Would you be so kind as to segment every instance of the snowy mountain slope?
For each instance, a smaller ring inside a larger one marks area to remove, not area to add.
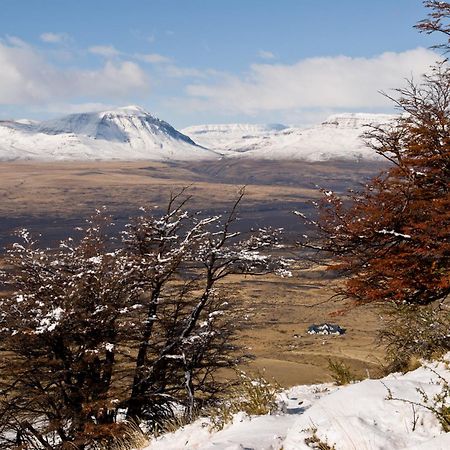
[[[33,121],[0,121],[0,160],[32,159],[53,160],[172,160],[186,161],[226,158],[241,158],[261,160],[293,160],[322,161],[338,159],[353,160],[380,158],[374,152],[366,147],[361,137],[368,124],[389,122],[394,116],[387,115],[343,114],[332,116],[319,125],[308,128],[289,128],[283,125],[253,125],[247,124],[203,125],[186,128],[180,132],[167,123],[153,116],[138,106],[130,106],[101,112],[68,115],[59,119],[37,123]]]
[[[206,125],[198,125],[185,128],[181,131],[195,140],[200,144],[208,148],[213,148],[222,152],[241,152],[246,151],[255,142],[259,141],[265,137],[288,128],[284,125],[278,124],[270,124],[266,125],[254,124],[210,124]]]
[[[55,120],[37,123],[22,121],[0,121],[0,160],[29,159],[56,160],[134,160],[138,159],[157,160],[183,160],[214,159],[220,156],[216,153],[199,146],[188,137],[176,130],[169,124],[153,116],[137,105],[113,110],[93,113],[74,114]]]
[[[423,389],[432,405],[434,395],[440,394],[445,382],[450,382],[450,372],[444,363],[434,363],[405,374],[392,374],[380,380],[368,380],[345,386],[338,387],[329,385],[296,386],[284,392],[279,399],[283,410],[279,414],[249,417],[242,413],[235,414],[233,422],[218,432],[210,431],[208,419],[201,419],[174,432],[153,440],[144,450],[176,450],[180,449],[213,450],[236,450],[241,449],[264,450],[306,450],[320,447],[309,440],[315,435],[322,442],[337,450],[446,450],[450,448],[450,433],[445,433],[435,414],[424,406],[424,400],[418,389]],[[390,393],[401,400],[387,399]],[[413,409],[411,402],[417,402]]]
[[[223,153],[227,157],[242,157],[252,159],[277,160],[295,160],[322,161],[336,159],[376,159],[380,157],[365,146],[360,134],[368,129],[367,124],[379,124],[391,121],[396,116],[377,114],[365,114],[350,113],[331,116],[322,124],[308,128],[290,128],[282,126],[232,125],[210,125],[190,127],[181,130],[202,145]]]
[[[150,136],[169,137],[194,145],[196,144],[188,137],[174,129],[171,125],[153,116],[140,107],[134,105],[113,110],[96,113],[72,114],[62,118],[44,122],[37,126],[38,131],[47,134],[58,134],[71,133],[90,137],[96,139],[102,139],[110,141],[122,142],[145,141]]]

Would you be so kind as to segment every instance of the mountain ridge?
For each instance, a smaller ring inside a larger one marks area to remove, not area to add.
[[[198,143],[206,147],[222,153],[229,158],[243,158],[263,160],[288,160],[325,161],[334,159],[371,160],[382,158],[366,146],[360,135],[367,131],[369,125],[388,123],[394,119],[396,115],[380,114],[352,113],[333,114],[320,124],[303,128],[280,125],[276,129],[261,125],[243,124],[233,124],[199,125],[182,129],[183,133],[189,135]]]
[[[323,161],[336,159],[355,160],[380,158],[374,152],[366,147],[361,137],[368,123],[387,123],[396,116],[383,114],[347,113],[332,115],[320,124],[306,128],[292,127],[280,124],[210,124],[193,126],[178,130],[168,123],[151,114],[139,106],[132,105],[98,112],[72,114],[56,119],[38,122],[25,119],[0,121],[0,160],[121,160],[188,161],[227,158],[240,158],[270,160],[290,160]]]
[[[61,160],[186,160],[213,159],[220,156],[216,153],[196,144],[191,138],[178,131],[168,123],[152,115],[142,108],[134,105],[106,111],[72,114],[57,119],[35,123],[24,121],[0,121],[0,160],[28,159]]]

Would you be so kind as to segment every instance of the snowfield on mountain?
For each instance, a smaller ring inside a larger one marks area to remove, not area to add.
[[[39,160],[176,160],[182,161],[215,159],[221,155],[197,145],[188,137],[176,130],[169,124],[159,119],[137,106],[131,106],[108,111],[68,115],[60,119],[37,123],[28,123],[24,121],[0,121],[0,160],[34,159]]]
[[[361,135],[370,129],[370,125],[377,125],[387,123],[393,120],[395,116],[382,114],[366,114],[349,113],[331,116],[321,124],[307,128],[286,127],[282,125],[251,125],[239,124],[194,126],[181,130],[198,143],[213,150],[224,153],[225,157],[240,157],[259,160],[294,160],[321,161],[341,159],[348,160],[369,160],[382,158],[371,149],[367,147]]]
[[[100,112],[73,114],[58,119],[40,122],[26,120],[0,121],[0,161],[17,160],[111,160],[188,161],[211,160],[225,158],[242,158],[258,160],[301,160],[310,161],[349,160],[354,161],[379,159],[378,155],[366,146],[360,135],[371,125],[389,122],[395,116],[376,114],[361,114],[351,113],[332,116],[319,125],[307,128],[287,127],[281,124],[265,125],[243,124],[205,125],[192,126],[179,131],[166,122],[162,121],[138,106],[129,106]]]

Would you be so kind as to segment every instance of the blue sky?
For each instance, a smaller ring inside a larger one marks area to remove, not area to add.
[[[374,1],[338,0],[107,0],[0,0],[0,118],[48,118],[70,112],[100,109],[129,104],[139,104],[178,127],[207,122],[279,122],[294,124],[315,122],[334,112],[347,111],[385,112],[392,107],[377,91],[400,86],[404,77],[418,76],[439,56],[427,48],[437,39],[420,34],[411,27],[427,13],[420,0],[380,0]]]

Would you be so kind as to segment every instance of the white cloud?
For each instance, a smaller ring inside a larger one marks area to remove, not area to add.
[[[62,69],[52,64],[36,49],[20,41],[8,39],[7,43],[0,41],[0,103],[5,105],[57,103],[82,98],[87,98],[91,101],[106,101],[110,102],[116,99],[124,99],[130,95],[147,93],[149,88],[149,81],[145,73],[138,64],[129,61],[107,62],[100,68],[88,70],[82,69]]]
[[[217,74],[218,72],[211,69],[201,70],[191,67],[184,67],[176,65],[171,58],[157,53],[152,53],[148,54],[134,54],[133,57],[137,60],[151,64],[158,65],[159,73],[161,73],[165,76],[173,78],[202,78],[204,79],[211,75]]]
[[[153,53],[149,54],[137,54],[135,55],[136,59],[149,63],[156,64],[164,63],[168,63],[172,60],[171,59],[163,55],[161,55],[157,53]]]
[[[12,46],[21,47],[23,48],[28,47],[28,44],[23,40],[16,36],[15,36],[7,35],[5,41]],[[1,43],[1,39],[0,41]]]
[[[292,65],[272,64],[256,64],[251,66],[249,72],[241,77],[229,74],[216,77],[214,82],[192,84],[187,87],[187,94],[191,97],[190,106],[199,111],[214,111],[219,110],[232,114],[256,115],[269,112],[285,113],[305,111],[309,109],[321,109],[331,111],[335,109],[349,109],[386,108],[390,103],[378,92],[401,86],[404,79],[422,74],[438,59],[438,55],[430,50],[419,48],[399,53],[389,52],[370,58],[356,58],[344,56],[307,58]]]
[[[70,39],[68,34],[66,33],[59,33],[48,32],[40,34],[40,38],[43,42],[50,43],[59,43],[67,41]]]
[[[275,58],[275,54],[269,51],[261,50],[258,52],[258,56],[261,58],[266,59],[273,59]]]
[[[148,80],[146,74],[136,63],[128,61],[123,61],[116,63],[108,61],[101,69],[93,70],[78,70],[71,74],[69,73],[70,80],[78,92],[83,92],[83,95],[91,98],[106,97],[113,98],[124,97],[132,93],[144,92],[148,90]]]
[[[111,45],[99,45],[97,46],[93,46],[88,48],[88,51],[93,54],[102,56],[108,58],[112,58],[121,55],[121,52]]]
[[[206,78],[211,71],[202,71],[198,69],[190,67],[182,67],[172,64],[165,66],[165,74],[170,77],[177,78]]]
[[[113,109],[117,107],[118,105],[112,103],[92,102],[85,103],[52,103],[46,104],[44,108],[38,105],[31,106],[28,110],[38,114],[42,115],[43,112],[61,115],[76,113],[103,111]]]

